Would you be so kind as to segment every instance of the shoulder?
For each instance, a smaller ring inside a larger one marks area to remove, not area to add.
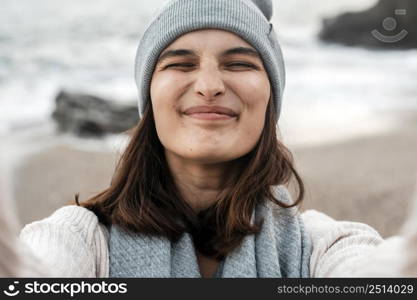
[[[320,237],[325,236],[331,234],[351,233],[352,234],[366,233],[374,236],[377,240],[381,240],[381,236],[379,234],[375,229],[368,225],[364,223],[351,221],[338,221],[324,213],[320,212],[316,210],[311,209],[301,213],[301,217],[305,225],[308,232],[315,237]]]
[[[50,216],[41,220],[30,223],[23,228],[20,234],[20,239],[28,245],[39,258],[45,260],[61,273],[55,274],[64,277],[68,276],[73,277],[102,277],[104,271],[102,262],[106,254],[107,248],[107,237],[108,233],[106,227],[98,221],[97,216],[91,211],[83,207],[72,205],[68,205],[57,210]],[[73,269],[69,268],[69,264]]]
[[[93,240],[94,234],[100,233],[105,234],[105,226],[99,223],[97,216],[91,211],[83,207],[74,205],[69,205],[60,208],[48,217],[28,224],[21,230],[21,237],[32,232],[48,228],[58,228],[63,229],[74,236],[82,238],[85,242],[89,243]]]
[[[323,213],[313,210],[307,210],[300,215],[305,225],[305,228],[312,240],[313,249],[310,261],[310,272],[312,277],[324,277],[333,276],[339,273],[347,263],[351,263],[357,258],[369,253],[384,241],[378,232],[370,226],[364,223],[348,221],[338,221]]]

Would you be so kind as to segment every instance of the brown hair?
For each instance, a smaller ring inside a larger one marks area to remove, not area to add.
[[[296,206],[302,201],[304,194],[304,185],[294,167],[292,154],[278,139],[276,133],[276,110],[271,97],[267,109],[264,127],[257,145],[248,153],[238,159],[240,168],[218,196],[215,204],[199,213],[195,212],[181,196],[174,182],[165,159],[164,149],[157,135],[151,104],[147,105],[142,119],[131,131],[131,140],[119,160],[109,187],[81,204],[78,199],[79,195],[74,196],[76,203],[94,212],[102,223],[107,225],[116,224],[124,230],[153,235],[164,236],[175,243],[184,232],[189,232],[193,238],[195,247],[201,253],[215,258],[222,259],[241,242],[246,235],[259,232],[263,222],[251,225],[251,216],[256,203],[269,200],[284,208]],[[296,200],[290,206],[275,198],[271,187],[288,183],[295,176],[298,193]]]

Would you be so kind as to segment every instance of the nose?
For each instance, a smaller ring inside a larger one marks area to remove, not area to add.
[[[205,67],[201,67],[196,76],[197,76],[194,86],[195,93],[205,100],[210,100],[218,97],[219,96],[224,94],[225,90],[225,86],[220,73],[216,66],[207,66]]]

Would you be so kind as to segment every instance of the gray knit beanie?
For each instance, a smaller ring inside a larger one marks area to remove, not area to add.
[[[158,57],[165,48],[180,36],[191,31],[210,28],[226,30],[236,34],[249,43],[258,51],[262,59],[268,75],[277,109],[277,122],[280,114],[282,97],[285,81],[285,72],[283,59],[280,47],[272,25],[270,21],[272,16],[272,0],[174,0],[166,4],[147,27],[139,43],[136,55],[135,66],[135,78],[139,94],[139,116],[142,117],[146,106],[150,104],[150,83]]]

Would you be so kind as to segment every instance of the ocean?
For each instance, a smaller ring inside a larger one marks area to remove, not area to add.
[[[118,101],[136,103],[137,92],[133,76],[133,64],[137,44],[147,23],[166,1],[110,0],[85,1],[81,0],[2,0],[0,14],[0,136],[6,137],[42,126],[49,120],[54,107],[54,98],[61,89],[89,93]],[[397,110],[417,110],[417,50],[379,51],[325,44],[317,39],[323,17],[334,15],[347,10],[361,10],[373,5],[376,0],[344,0],[340,1],[324,0],[274,1],[273,22],[281,42],[286,63],[287,79],[281,117],[279,124],[285,140],[291,144],[315,144],[365,134],[372,134],[395,124],[395,120],[384,117]]]

